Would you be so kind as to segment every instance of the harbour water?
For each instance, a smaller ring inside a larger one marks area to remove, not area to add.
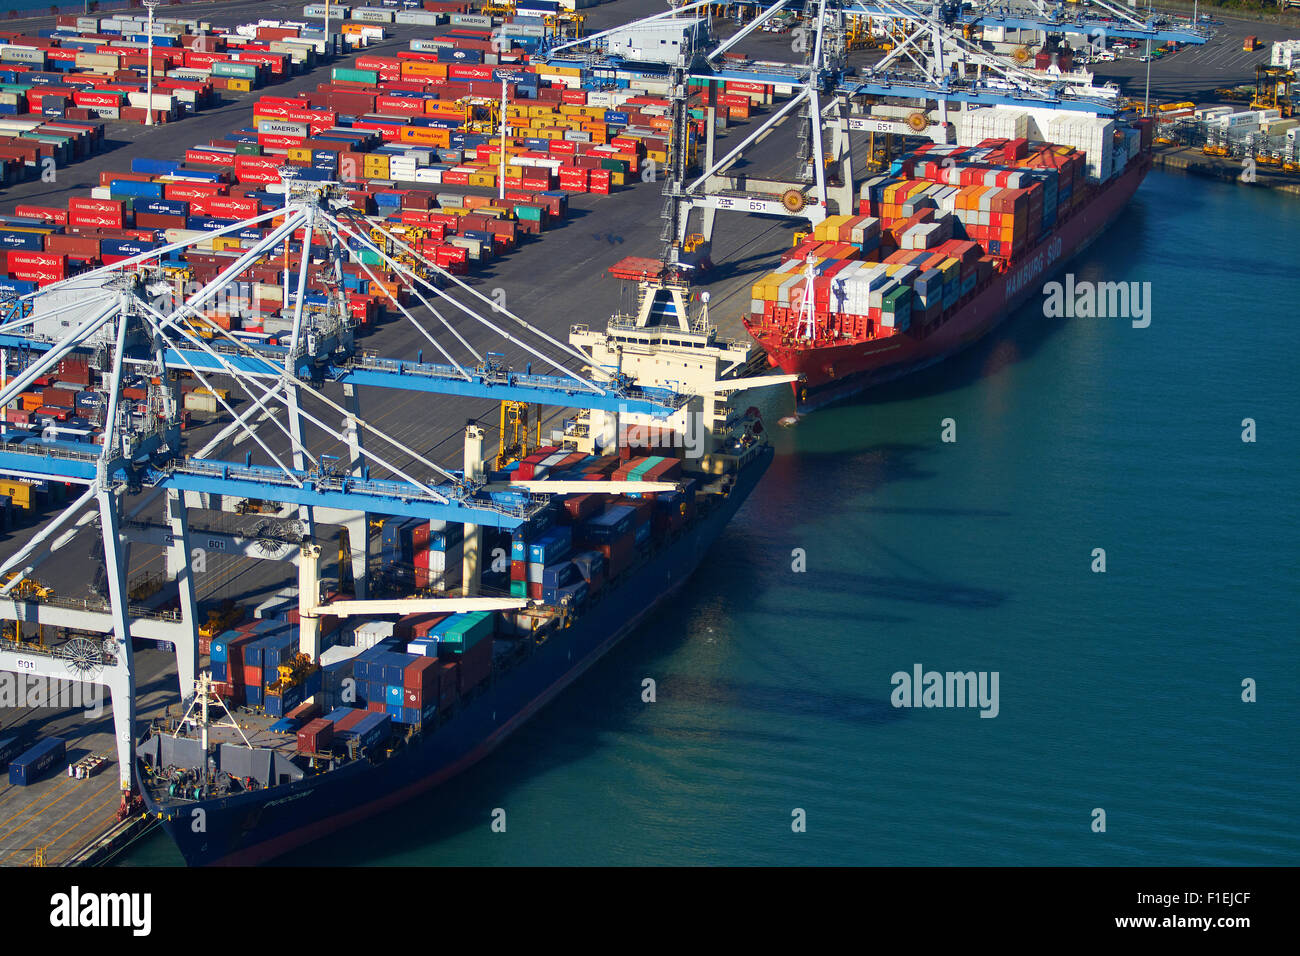
[[[287,864],[935,864],[1141,865],[1290,864],[1299,863],[1296,622],[1300,617],[1297,437],[1295,248],[1300,248],[1300,204],[1262,191],[1153,172],[1115,228],[1071,265],[1076,282],[1150,282],[1150,327],[1122,318],[1046,318],[1033,302],[985,342],[924,376],[778,429],[789,395],[770,394],[765,413],[779,457],[702,569],[653,625],[634,634],[487,760],[436,792],[284,859]],[[892,707],[892,674],[922,670],[998,673],[997,717],[981,718],[979,709]],[[132,866],[180,863],[161,834],[129,852]],[[1257,441],[1243,443],[1243,419],[1254,419]],[[956,442],[941,441],[944,419],[952,419]],[[1256,702],[1243,702],[1243,680],[1255,683]],[[654,680],[655,702],[644,702],[644,679]],[[496,809],[504,810],[505,833],[492,830]],[[1105,832],[1093,832],[1097,809],[1105,811]]]

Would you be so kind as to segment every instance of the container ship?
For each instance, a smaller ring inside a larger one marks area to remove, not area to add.
[[[782,257],[782,266],[754,284],[750,313],[743,323],[774,366],[802,377],[794,386],[797,411],[806,412],[935,364],[979,340],[1042,288],[1042,282],[1105,231],[1120,215],[1151,167],[1152,128],[1147,120],[1125,125],[1091,116],[1043,118],[994,107],[962,113],[957,145],[925,145],[895,160],[888,171],[863,183],[858,215],[829,216]],[[1036,141],[1028,135],[1039,129],[1079,145]]]
[[[182,717],[159,718],[136,743],[137,774],[147,812],[157,815],[189,865],[256,865],[433,789],[485,756],[660,606],[692,573],[758,482],[773,458],[756,409],[740,412],[717,400],[719,380],[743,367],[753,343],[719,342],[705,319],[689,315],[685,288],[660,281],[645,286],[637,316],[615,316],[608,331],[658,371],[652,373],[692,398],[667,424],[585,412],[566,423],[564,446],[538,448],[487,474],[489,487],[512,481],[670,481],[675,490],[638,494],[557,494],[508,539],[485,540],[484,554],[509,553],[509,570],[486,568],[478,593],[521,598],[519,610],[375,617],[354,626],[323,616],[324,650],[315,662],[299,652],[302,597],[289,590],[210,642],[210,669],[202,675]],[[436,594],[459,583],[463,526],[396,517],[382,521],[381,564],[394,589]],[[689,433],[688,418],[708,408],[703,442]],[[573,342],[593,344],[591,330],[575,325]],[[708,384],[696,395],[681,384],[693,376]],[[592,365],[605,365],[603,353],[593,348]]]

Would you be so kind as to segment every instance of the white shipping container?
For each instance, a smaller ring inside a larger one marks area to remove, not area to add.
[[[319,56],[325,55],[328,47],[327,40],[323,37],[308,37],[304,36],[277,41],[270,44],[272,52],[288,52],[295,56],[295,62],[300,51],[305,57],[308,52],[312,52]]]
[[[453,546],[451,550],[445,551],[435,551],[431,550],[428,552],[429,568],[430,572],[440,572],[460,568],[463,557],[463,541]]]
[[[43,68],[46,60],[46,54],[42,49],[11,44],[0,46],[0,60],[7,62],[12,62],[36,65]]]
[[[346,19],[351,11],[351,6],[329,4],[331,23],[338,19]],[[310,18],[323,18],[325,13],[325,4],[312,4],[304,7],[302,11],[302,16]]]
[[[323,667],[349,660],[361,654],[366,648],[354,645],[352,646],[337,644],[322,651],[318,662]]]
[[[189,392],[184,395],[183,404],[185,410],[212,413],[217,412],[218,408],[217,398],[213,395],[196,392]]]
[[[150,108],[149,104],[152,103],[151,108],[156,111],[172,111],[177,107],[174,97],[170,94],[155,93],[150,101],[148,92],[129,92],[127,96],[129,105],[136,108]]]
[[[119,60],[118,56],[113,54],[77,53],[74,62],[75,67],[79,70],[88,70],[95,71],[114,70],[118,68]]]
[[[258,133],[265,134],[305,137],[310,133],[308,124],[286,122],[277,120],[263,119],[258,121]]]
[[[380,8],[374,8],[365,7],[354,9],[351,14],[351,19],[355,21],[386,23],[392,23],[394,20],[394,11]]]
[[[430,26],[437,26],[446,22],[447,15],[443,13],[432,12],[420,10],[405,10],[396,12],[394,19],[395,23]]]
[[[1297,61],[1300,61],[1300,40],[1293,39],[1291,40],[1276,41],[1272,44],[1271,53],[1271,65],[1278,66],[1288,69],[1292,69]]]

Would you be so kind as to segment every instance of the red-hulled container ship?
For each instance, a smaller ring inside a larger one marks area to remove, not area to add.
[[[1108,228],[1122,212],[1151,167],[1151,126],[1141,122],[1114,130],[1113,138],[1087,153],[1072,147],[1018,140],[988,139],[970,147],[926,146],[908,154],[863,186],[859,214],[828,217],[783,257],[782,267],[756,282],[746,329],[764,348],[772,366],[803,376],[794,386],[797,411],[806,412],[933,365],[980,339],[1041,288],[1043,282]]]

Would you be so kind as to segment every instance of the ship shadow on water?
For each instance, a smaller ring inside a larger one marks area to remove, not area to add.
[[[789,719],[817,717],[860,726],[879,726],[907,717],[884,700],[853,693],[830,693],[762,680],[706,679],[664,668],[687,642],[708,639],[700,615],[737,623],[756,609],[732,587],[737,574],[745,576],[746,552],[729,529],[714,547],[712,555],[728,554],[725,566],[710,563],[710,557],[673,598],[662,605],[654,622],[640,626],[484,760],[434,790],[380,816],[345,829],[330,839],[307,846],[272,863],[280,866],[437,864],[439,843],[489,826],[493,807],[509,808],[511,795],[546,775],[589,759],[617,739],[715,739],[739,745],[795,746],[803,739],[794,734],[725,726],[707,717],[738,709]],[[640,697],[642,677],[656,673],[659,701],[675,710],[673,720],[649,720]],[[774,719],[763,723],[783,727],[787,721]],[[764,573],[759,561],[751,572]]]

